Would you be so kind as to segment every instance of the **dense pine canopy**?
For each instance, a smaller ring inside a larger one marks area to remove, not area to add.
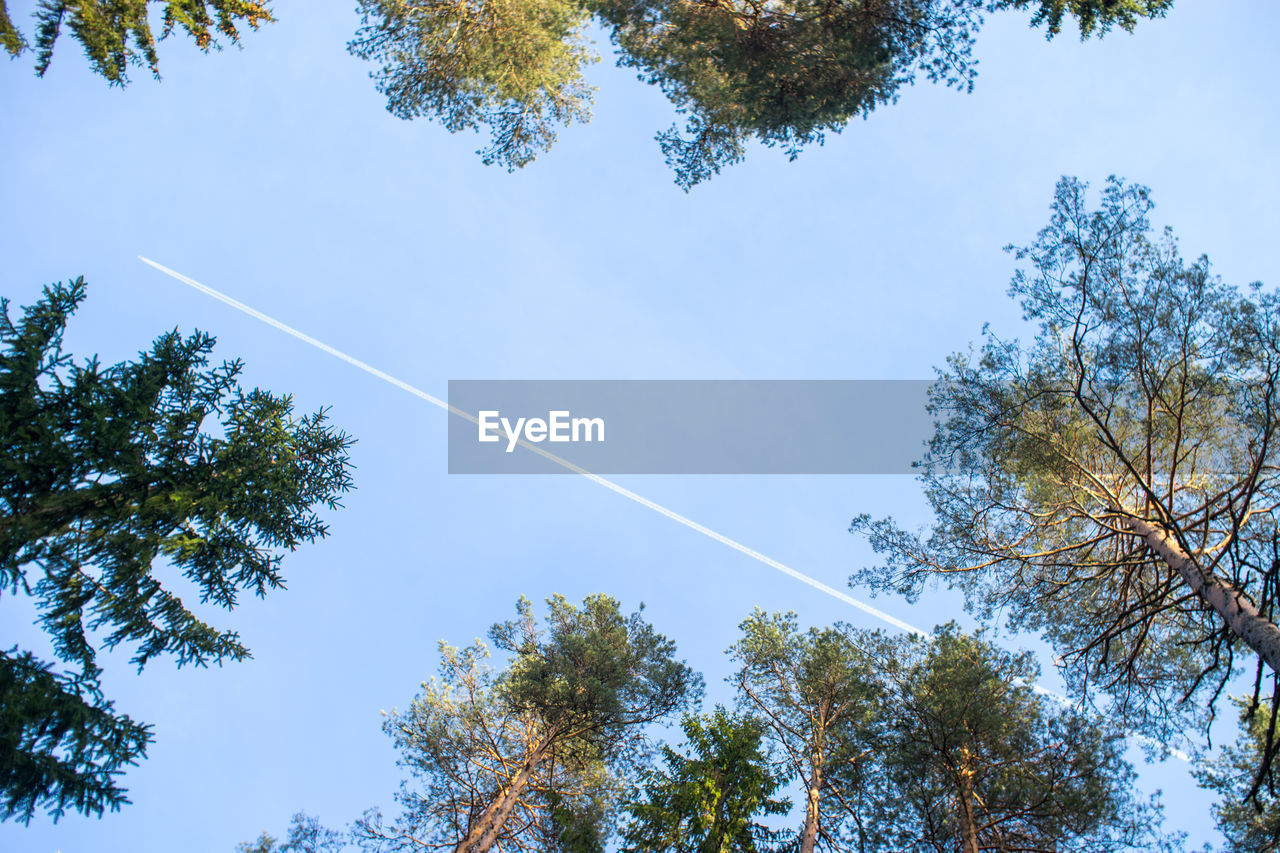
[[[976,72],[970,55],[984,12],[1036,8],[1032,22],[1057,35],[1067,14],[1076,17],[1082,37],[1119,27],[1132,30],[1140,18],[1164,15],[1173,0],[844,0],[840,2],[727,0],[465,0],[358,0],[364,23],[349,47],[353,53],[378,65],[373,75],[391,113],[403,118],[431,116],[450,130],[489,128],[492,141],[480,152],[486,162],[520,168],[551,147],[558,127],[588,119],[592,92],[583,79],[584,65],[596,58],[587,45],[586,30],[592,20],[607,30],[618,50],[618,64],[634,68],[642,79],[661,88],[687,122],[657,135],[678,184],[687,189],[742,158],[749,142],[781,147],[793,158],[805,147],[895,99],[916,77],[971,90]]]
[[[234,630],[219,630],[196,615],[157,570],[172,569],[206,601],[229,611],[243,591],[261,596],[284,585],[280,567],[285,553],[328,534],[319,509],[336,509],[351,484],[348,450],[353,440],[330,425],[324,410],[297,418],[291,398],[239,387],[240,363],[208,364],[215,340],[205,333],[163,335],[135,361],[104,367],[93,358],[78,364],[61,348],[66,323],[87,294],[84,281],[46,286],[43,297],[15,321],[0,303],[0,593],[31,596],[58,659],[72,668],[63,675],[15,647],[0,656],[3,718],[0,771],[7,815],[30,819],[37,806],[99,813],[128,801],[114,779],[120,768],[142,757],[149,737],[146,727],[114,713],[98,692],[98,646],[131,648],[137,668],[165,655],[184,665],[245,659],[250,653]]]

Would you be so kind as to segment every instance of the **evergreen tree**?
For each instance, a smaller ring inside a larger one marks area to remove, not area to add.
[[[378,64],[374,76],[391,112],[401,118],[432,117],[451,131],[489,127],[493,137],[481,156],[512,169],[525,165],[554,143],[557,127],[588,118],[592,92],[583,79],[583,66],[596,58],[587,45],[584,30],[592,19],[609,31],[620,53],[619,64],[635,68],[643,81],[659,86],[688,121],[658,135],[659,144],[685,190],[740,159],[751,140],[782,148],[794,159],[803,147],[892,101],[918,76],[967,90],[973,87],[972,45],[984,11],[1034,8],[1033,25],[1045,25],[1050,36],[1060,32],[1065,15],[1076,16],[1083,37],[1118,26],[1131,30],[1139,18],[1163,15],[1173,0],[779,0],[767,3],[750,0],[478,0],[358,0],[363,23],[349,47],[353,54]]]
[[[347,451],[353,440],[329,426],[324,411],[295,418],[291,399],[238,386],[239,362],[208,366],[214,339],[205,333],[163,335],[137,360],[103,368],[94,358],[78,365],[61,348],[66,321],[86,295],[82,278],[52,287],[14,323],[5,300],[0,304],[0,591],[33,597],[57,658],[74,668],[62,674],[15,647],[0,655],[0,776],[3,816],[29,820],[39,806],[58,817],[68,808],[96,814],[129,801],[114,780],[121,768],[142,758],[150,736],[147,728],[116,712],[100,694],[95,632],[105,647],[130,646],[139,670],[156,657],[170,655],[181,665],[245,659],[250,654],[234,631],[216,629],[196,616],[153,570],[163,565],[193,584],[203,600],[231,610],[242,590],[261,596],[283,584],[280,566],[284,553],[327,534],[315,507],[334,509],[351,484]],[[211,432],[204,429],[211,414],[220,421]]]
[[[777,834],[755,820],[760,816],[786,813],[789,803],[771,798],[780,785],[763,744],[765,727],[750,715],[735,716],[718,707],[712,715],[686,716],[682,723],[688,755],[664,746],[662,753],[664,768],[652,768],[643,773],[642,798],[625,804],[630,819],[622,832],[624,853],[756,853]]]
[[[405,789],[400,798],[404,813],[388,824],[376,810],[359,822],[358,833],[374,849],[406,850],[435,849],[467,853],[591,849],[601,833],[582,822],[614,796],[610,791],[616,780],[633,772],[647,754],[644,728],[694,700],[702,688],[699,678],[673,656],[675,646],[635,613],[623,616],[615,599],[595,594],[578,607],[558,595],[549,600],[545,627],[539,624],[528,599],[518,602],[517,619],[492,626],[490,639],[508,657],[502,670],[494,670],[483,642],[462,650],[441,643],[441,677],[428,683],[406,712],[393,712],[385,725],[422,790]]]
[[[151,740],[150,728],[114,711],[113,704],[104,699],[94,677],[53,672],[51,666],[16,648],[0,653],[0,797],[0,816],[28,821],[38,808],[45,807],[55,821],[69,810],[100,814],[107,808],[115,809],[128,800],[115,781],[125,767],[140,760]]]
[[[1141,802],[1131,794],[1135,775],[1124,757],[1124,734],[1100,720],[1054,704],[1031,688],[1039,673],[1029,653],[1015,655],[948,625],[937,630],[930,643],[900,643],[884,669],[891,699],[881,707],[883,740],[873,755],[878,783],[875,797],[864,797],[858,824],[866,829],[858,849],[899,853],[1034,851],[1111,853],[1162,848],[1168,843],[1154,832],[1157,814],[1153,804]]]
[[[159,69],[155,35],[149,19],[149,8],[162,0],[42,0],[35,12],[34,44],[29,44],[8,14],[5,0],[0,0],[0,46],[16,57],[32,46],[36,52],[36,73],[43,77],[51,64],[54,47],[65,24],[74,39],[81,44],[94,71],[114,85],[124,86],[128,82],[127,71],[130,66],[147,67],[158,79]],[[256,29],[263,23],[274,21],[267,2],[260,0],[163,0],[161,40],[180,26],[203,52],[221,48],[216,38],[220,35],[233,44],[239,44],[241,24]]]
[[[762,720],[769,738],[783,758],[787,776],[804,792],[804,818],[797,842],[799,853],[810,853],[819,847],[840,849],[847,821],[857,816],[857,803],[867,792],[863,771],[874,748],[872,734],[885,695],[878,664],[885,655],[886,640],[879,635],[856,631],[844,625],[800,632],[794,613],[768,615],[759,609],[741,624],[742,638],[728,652],[741,665],[734,678],[742,707]]]
[[[1227,843],[1226,853],[1273,853],[1280,850],[1280,770],[1272,759],[1280,746],[1276,708],[1259,705],[1257,694],[1252,697],[1239,697],[1235,699],[1239,709],[1241,732],[1236,743],[1225,748],[1214,760],[1198,765],[1195,771],[1200,785],[1219,794],[1220,798],[1212,812]]]
[[[382,64],[374,74],[379,91],[387,97],[387,109],[399,118],[436,117],[452,132],[486,126],[492,129],[492,142],[480,152],[486,164],[498,162],[510,170],[525,165],[555,142],[557,127],[590,118],[591,90],[582,78],[583,66],[598,59],[587,46],[583,31],[590,14],[574,0],[476,0],[472,2],[377,0],[358,0],[363,26],[348,47],[354,55]]]
[[[293,816],[286,839],[282,843],[264,831],[254,843],[244,842],[237,845],[235,853],[341,853],[349,849],[347,835],[323,826],[315,817],[299,812]]]
[[[1111,179],[1098,210],[1090,210],[1083,182],[1066,178],[1058,185],[1050,225],[1016,257],[1027,262],[1010,287],[1038,332],[1028,345],[991,336],[976,359],[956,355],[936,385],[931,404],[938,426],[923,463],[922,481],[937,520],[923,537],[863,515],[851,525],[887,558],[887,566],[860,570],[853,581],[915,595],[931,580],[942,579],[966,592],[970,606],[983,615],[1007,614],[1013,626],[1043,631],[1061,657],[1072,695],[1103,704],[1125,724],[1160,743],[1194,748],[1206,731],[1221,692],[1242,664],[1254,671],[1261,691],[1280,668],[1277,506],[1280,502],[1280,445],[1275,403],[1280,397],[1280,300],[1257,285],[1245,293],[1212,275],[1207,258],[1185,263],[1169,231],[1152,236],[1147,216],[1152,207],[1147,189]]]

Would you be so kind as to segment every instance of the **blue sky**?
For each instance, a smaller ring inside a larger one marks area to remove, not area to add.
[[[593,122],[565,130],[553,151],[515,175],[479,163],[480,137],[390,117],[361,64],[344,51],[358,18],[346,4],[277,0],[278,22],[207,58],[178,38],[161,44],[162,83],[139,72],[123,92],[90,75],[74,41],[61,41],[48,76],[35,79],[27,56],[0,69],[0,159],[7,165],[0,215],[1,294],[25,305],[44,283],[85,275],[90,295],[69,330],[68,349],[109,362],[130,357],[173,326],[214,332],[220,356],[246,360],[246,382],[295,395],[301,410],[330,404],[334,421],[355,435],[356,490],[332,519],[332,537],[285,560],[289,590],[212,617],[240,631],[255,659],[202,672],[159,661],[135,677],[121,654],[109,658],[105,687],[119,709],[156,725],[151,756],[125,779],[135,803],[116,815],[0,825],[0,848],[17,851],[227,851],[266,828],[278,834],[296,809],[340,825],[374,804],[389,809],[400,775],[378,711],[406,704],[436,667],[436,641],[465,643],[511,613],[516,597],[608,592],[645,612],[707,679],[710,698],[727,698],[725,649],[753,606],[797,611],[803,623],[875,625],[859,612],[579,478],[448,476],[445,413],[174,282],[137,261],[139,253],[181,271],[438,396],[449,379],[928,378],[948,354],[978,339],[984,321],[1006,336],[1025,332],[1005,291],[1014,263],[1001,246],[1029,242],[1046,221],[1055,180],[1072,173],[1099,185],[1112,172],[1152,187],[1158,223],[1174,225],[1187,255],[1207,253],[1226,280],[1278,282],[1275,143],[1280,125],[1271,83],[1280,77],[1273,41],[1280,10],[1264,1],[1180,2],[1167,19],[1082,44],[1070,33],[1048,44],[1018,13],[992,17],[978,39],[979,79],[972,95],[924,84],[792,162],[764,148],[687,195],[675,187],[652,136],[676,120],[661,94],[605,60],[590,71],[598,92]],[[855,513],[892,514],[911,526],[928,521],[918,487],[909,477],[648,477],[618,478],[638,492],[837,587],[872,556],[845,528]],[[1211,839],[1208,803],[1176,762],[1141,769],[1144,785],[1165,788],[1169,826]],[[963,617],[955,596],[937,592],[916,605],[881,597],[875,604],[919,626]],[[6,642],[46,650],[24,600],[0,601]],[[30,1],[9,8],[29,32]]]

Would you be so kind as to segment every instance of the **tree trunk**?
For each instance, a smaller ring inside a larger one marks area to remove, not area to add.
[[[980,853],[974,810],[974,797],[970,777],[970,770],[965,767],[960,769],[957,794],[960,837],[962,853]]]
[[[1198,561],[1182,548],[1175,537],[1171,536],[1162,526],[1142,519],[1129,518],[1128,527],[1139,536],[1171,567],[1176,570],[1199,597],[1223,618],[1229,628],[1264,660],[1274,673],[1280,673],[1280,627],[1260,613],[1256,606],[1242,595],[1231,582],[1219,578],[1202,568]]]
[[[454,847],[454,853],[487,853],[496,841],[502,829],[531,778],[534,769],[544,756],[552,738],[546,738],[526,760],[508,786],[494,802],[489,805],[464,838]]]
[[[806,810],[804,826],[801,839],[800,853],[812,853],[815,849],[819,826],[820,806],[820,793],[822,782],[822,762],[820,756],[814,756],[811,760],[811,774],[807,783],[806,798]]]

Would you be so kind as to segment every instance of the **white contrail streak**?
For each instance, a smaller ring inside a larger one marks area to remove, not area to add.
[[[925,631],[853,597],[799,571],[598,475],[592,473],[521,438],[518,443],[525,448],[626,498],[818,590],[900,630],[923,637],[927,636]],[[210,287],[187,276],[142,256],[138,256],[141,261],[161,272],[193,288],[382,380],[468,421],[478,423],[477,417],[316,339]]]

